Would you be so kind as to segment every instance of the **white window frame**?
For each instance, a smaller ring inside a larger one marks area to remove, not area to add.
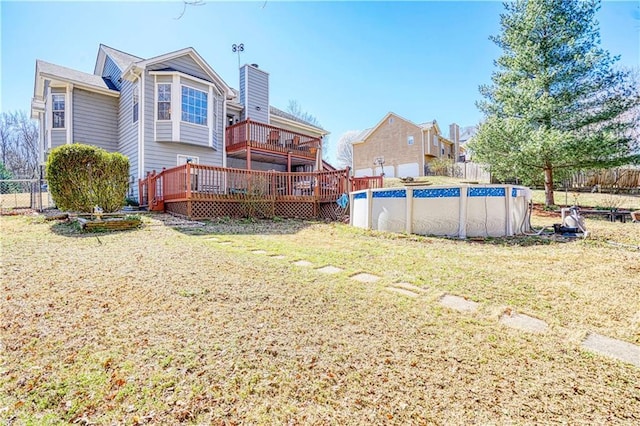
[[[61,130],[66,129],[67,121],[67,98],[66,93],[51,93],[51,118],[52,122],[51,123],[52,129]],[[63,97],[63,109],[59,110],[53,109],[56,102],[55,99],[57,97]],[[63,126],[56,126],[55,117],[56,112],[62,112],[62,116]]]
[[[208,92],[187,84],[182,83],[180,91],[180,121],[192,125],[200,126],[204,127],[208,127],[210,119],[209,118],[209,111],[210,101]],[[185,109],[183,108],[184,104],[184,96],[183,89],[185,88],[190,89],[194,91],[202,93],[206,99],[207,104],[204,113],[205,124],[189,121],[184,119]]]
[[[187,163],[190,158],[190,163],[193,164],[199,164],[199,157],[197,156],[182,154],[177,154],[177,166],[183,165]]]
[[[411,135],[407,137],[407,144],[410,145],[414,145],[414,137]]]
[[[438,135],[433,135],[433,146],[439,146],[439,140]]]
[[[133,87],[132,98],[132,122],[133,124],[137,124],[139,120],[140,106],[140,97],[139,86],[137,82],[135,82]]]
[[[173,116],[172,105],[173,102],[172,95],[173,92],[172,83],[162,82],[158,82],[160,83],[156,83],[156,117],[155,117],[157,121],[171,121]],[[169,100],[160,101],[160,86],[169,86]],[[160,102],[169,104],[168,113],[168,118],[159,118],[160,112],[161,112],[160,107]]]

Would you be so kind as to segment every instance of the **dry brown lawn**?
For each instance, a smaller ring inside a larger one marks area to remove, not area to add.
[[[640,344],[640,225],[588,220],[592,238],[567,242],[533,237],[465,241],[367,232],[344,225],[296,221],[215,221],[201,227],[174,228],[151,216],[141,230],[107,234],[81,234],[69,225],[25,217],[0,217],[2,270],[0,313],[0,421],[10,424],[382,424],[637,424],[640,420],[640,369],[581,349],[580,343],[589,331]],[[496,320],[509,308],[547,321],[548,332],[533,334],[504,327]],[[479,302],[479,311],[463,314],[443,307],[437,302],[446,291]],[[401,280],[426,289],[422,296],[411,298],[386,291],[385,287]],[[382,277],[377,283],[363,284],[349,278],[362,271]],[[330,264],[344,270],[336,275],[322,274],[314,269]],[[556,223],[558,217],[537,217],[537,225]],[[313,263],[314,267],[297,267],[290,262],[303,259]]]

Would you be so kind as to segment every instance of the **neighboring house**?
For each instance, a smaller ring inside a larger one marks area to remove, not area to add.
[[[269,74],[252,64],[240,67],[239,91],[230,87],[192,47],[145,59],[100,44],[93,75],[37,59],[31,114],[40,124],[40,161],[44,162],[49,151],[58,146],[76,142],[99,146],[111,152],[119,152],[129,157],[131,193],[137,193],[137,180],[153,170],[158,171],[188,162],[217,166],[264,170],[293,171],[308,171],[322,168],[322,139],[328,132],[269,105]]]
[[[428,170],[429,163],[435,159],[444,158],[458,161],[459,155],[459,147],[458,138],[459,128],[455,123],[450,126],[451,139],[444,137],[436,121],[420,124],[416,124],[390,111],[374,128],[367,129],[360,133],[353,142],[353,168],[355,176],[370,176],[383,174],[388,177],[409,177],[424,176]]]
[[[460,151],[460,162],[468,162],[472,160],[472,153],[467,145],[472,139],[476,134],[478,130],[477,126],[467,126],[460,129],[459,137]]]

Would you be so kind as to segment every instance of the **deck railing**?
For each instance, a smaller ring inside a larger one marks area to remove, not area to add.
[[[140,204],[148,206],[152,210],[163,210],[165,202],[194,200],[247,201],[294,201],[329,202],[336,201],[342,193],[349,191],[348,170],[343,170],[324,172],[269,172],[227,168],[195,164],[186,164],[157,173],[149,173],[145,179],[141,179],[139,183]]]
[[[364,177],[352,177],[350,180],[350,190],[355,191],[369,189],[383,188],[383,176],[366,176]]]
[[[231,126],[226,129],[226,149],[228,153],[250,147],[265,151],[280,153],[285,155],[290,152],[291,154],[311,159],[315,159],[317,149],[321,147],[321,140],[318,138],[284,129],[266,124],[249,120],[245,120]]]

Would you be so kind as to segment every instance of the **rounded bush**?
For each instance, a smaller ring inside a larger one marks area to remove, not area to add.
[[[91,212],[95,206],[100,206],[104,212],[111,212],[116,211],[122,207],[128,187],[129,161],[124,155],[117,153],[110,153],[98,147],[81,144],[62,145],[54,149],[49,154],[46,165],[46,172],[50,194],[59,209],[66,211]]]

